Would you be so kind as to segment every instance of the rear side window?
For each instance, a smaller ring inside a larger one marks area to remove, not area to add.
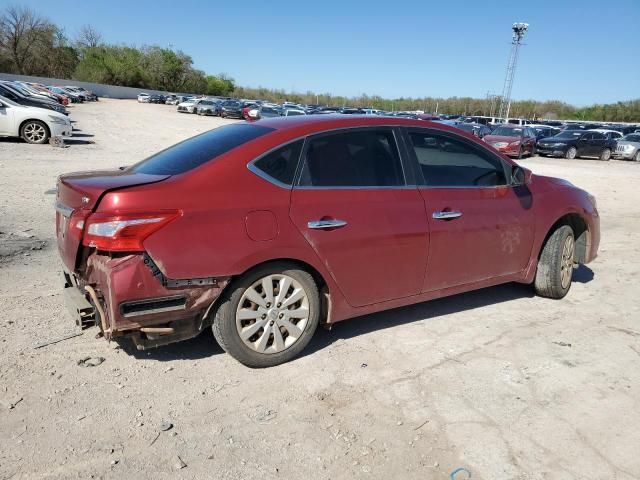
[[[264,126],[241,124],[235,124],[214,129],[184,141],[166,149],[131,167],[129,171],[140,173],[156,175],[176,175],[186,172],[203,164],[245,143],[255,139],[274,130]]]
[[[253,169],[257,169],[262,174],[283,184],[292,185],[303,143],[303,139],[282,147],[264,156],[253,163]]]
[[[459,140],[448,135],[443,135],[426,132],[409,131],[409,136],[426,185],[436,187],[489,187],[507,184],[504,166],[500,160],[489,152],[485,152],[479,147],[474,146],[461,139]]]
[[[401,186],[405,183],[398,151],[393,133],[390,129],[368,129],[324,135],[309,139],[299,184],[300,186],[321,187],[386,187]]]

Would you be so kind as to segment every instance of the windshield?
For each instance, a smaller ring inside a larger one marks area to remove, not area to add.
[[[240,107],[240,102],[234,101],[226,101],[223,105],[223,106],[228,107]]]
[[[523,135],[523,129],[519,128],[497,127],[491,134],[491,135],[500,136],[515,137],[519,137]]]
[[[174,175],[184,173],[205,163],[245,143],[255,139],[272,131],[274,129],[261,126],[239,123],[214,129],[186,140],[162,151],[130,167],[131,172],[155,175]]]
[[[567,131],[559,133],[559,134],[554,136],[553,138],[562,139],[573,139],[581,137],[584,133],[582,131],[578,131],[575,130],[571,131]]]
[[[302,111],[296,110],[288,110],[288,111],[287,115],[290,116],[300,115],[304,115],[306,114]]]
[[[621,138],[621,140],[633,142],[640,142],[640,134],[629,134]]]

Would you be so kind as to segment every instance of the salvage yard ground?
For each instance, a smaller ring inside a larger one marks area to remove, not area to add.
[[[599,259],[575,272],[575,283],[565,300],[556,301],[535,297],[526,285],[507,285],[355,319],[336,325],[331,333],[320,329],[301,358],[269,370],[249,370],[221,351],[209,331],[194,340],[143,353],[95,338],[95,330],[34,350],[37,345],[75,332],[62,306],[60,266],[54,238],[53,190],[57,174],[79,170],[112,168],[131,163],[187,137],[231,121],[176,113],[175,107],[110,100],[70,107],[77,135],[68,149],[28,145],[12,140],[0,140],[0,479],[136,479],[140,478],[229,479],[337,479],[342,478],[445,479],[462,466],[476,479],[640,479],[640,163],[534,158],[521,162],[536,173],[563,177],[597,196],[602,219],[602,239]],[[468,478],[461,469],[454,479]]]

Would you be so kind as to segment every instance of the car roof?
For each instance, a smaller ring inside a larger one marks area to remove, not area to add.
[[[460,131],[442,124],[438,124],[425,120],[420,120],[398,117],[359,115],[327,114],[325,115],[313,115],[271,118],[258,121],[260,125],[281,131],[292,130],[301,130],[310,133],[319,131],[343,128],[350,128],[374,126],[405,126],[428,127],[459,133]]]

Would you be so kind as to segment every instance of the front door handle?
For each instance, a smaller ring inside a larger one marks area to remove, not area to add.
[[[458,218],[462,216],[462,212],[456,211],[435,211],[437,212],[433,212],[432,216],[434,219],[443,220],[448,220]]]
[[[324,220],[308,221],[308,228],[313,229],[333,229],[343,227],[347,225],[346,221],[334,219],[335,220]]]

